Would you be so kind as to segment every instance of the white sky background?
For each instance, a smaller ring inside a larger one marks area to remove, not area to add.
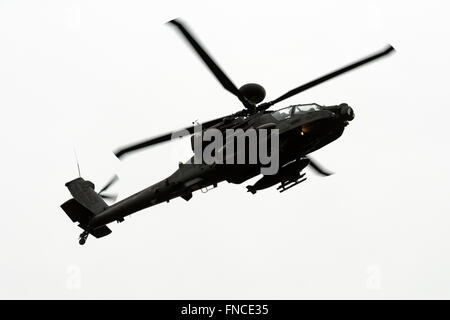
[[[307,1],[297,2],[225,1],[220,4],[202,1],[0,1],[0,91],[2,152],[1,157],[2,230],[0,234],[0,298],[274,298],[450,298],[450,206],[448,201],[449,75],[449,1]],[[134,214],[121,225],[113,224],[111,236],[98,240],[91,237],[83,248],[76,242],[81,231],[58,206],[70,197],[64,183],[77,176],[73,148],[77,150],[83,176],[100,186],[115,172],[122,178],[112,189],[125,197],[171,174],[190,154],[188,140],[160,146],[118,161],[110,152],[120,146],[190,124],[195,119],[202,121],[241,110],[238,100],[222,88],[178,34],[163,22],[180,16],[197,35],[235,83],[258,82],[265,87],[270,100],[297,86],[392,43],[398,53],[310,90],[279,104],[279,108],[295,103],[316,102],[322,104],[350,103],[357,115],[340,139],[314,154],[315,158],[336,174],[325,179],[308,172],[308,181],[280,195],[274,188],[250,195],[244,185],[223,184],[206,194],[197,191],[190,202],[179,199]]]

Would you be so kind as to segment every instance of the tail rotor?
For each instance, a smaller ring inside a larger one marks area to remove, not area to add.
[[[108,193],[105,194],[104,192],[106,191],[119,180],[118,176],[116,175],[115,175],[103,186],[98,193],[99,196],[105,200],[109,200],[113,202],[115,202],[117,199],[118,195],[115,193],[112,194]]]

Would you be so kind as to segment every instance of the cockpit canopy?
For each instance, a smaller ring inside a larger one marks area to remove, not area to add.
[[[311,104],[300,104],[287,107],[278,110],[271,113],[271,114],[275,119],[280,120],[284,120],[289,118],[294,114],[302,114],[316,111],[323,110],[323,107],[317,104],[313,103]]]

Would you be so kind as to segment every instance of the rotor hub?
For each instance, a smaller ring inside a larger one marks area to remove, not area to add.
[[[265,97],[266,93],[264,88],[260,85],[255,83],[247,83],[239,88],[239,90],[244,97],[251,103],[255,105],[263,101]]]

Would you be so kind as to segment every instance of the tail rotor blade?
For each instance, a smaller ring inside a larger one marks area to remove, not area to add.
[[[117,199],[118,195],[116,194],[102,194],[100,195],[103,199],[110,200],[113,202],[115,202]]]
[[[119,179],[117,175],[114,175],[105,185],[105,186],[97,193],[101,195],[102,193],[103,192],[110,188],[114,183],[118,181],[118,179]]]

